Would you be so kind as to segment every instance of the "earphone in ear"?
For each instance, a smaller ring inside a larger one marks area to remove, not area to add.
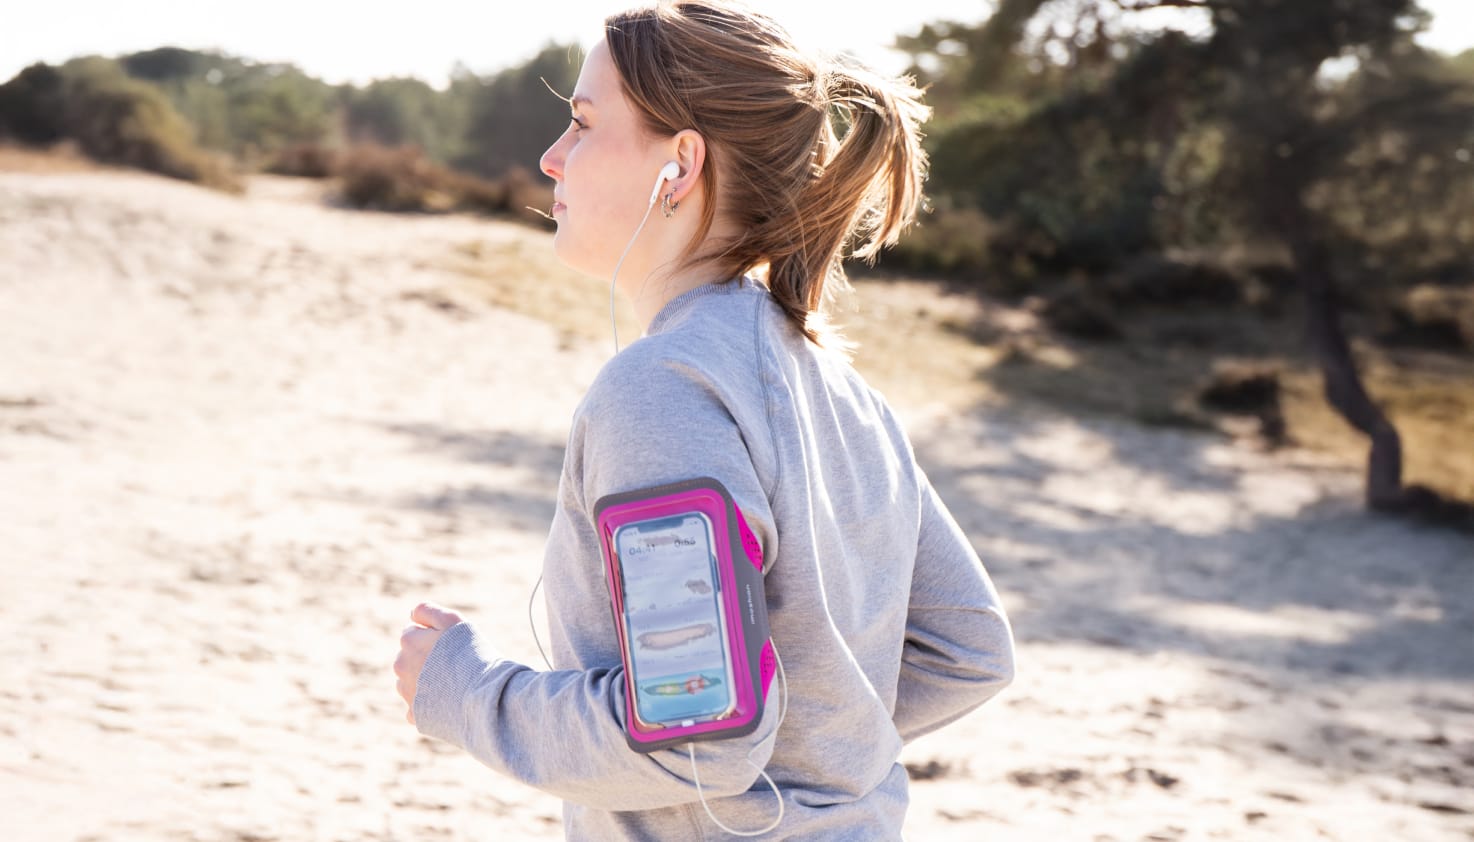
[[[672,180],[680,174],[679,164],[674,161],[669,161],[663,167],[654,186],[649,200],[649,204],[653,205],[659,194],[661,186],[667,181]]]
[[[664,183],[674,179],[680,175],[680,167],[677,161],[668,161],[662,168],[652,190],[645,214],[615,266],[610,285],[610,309],[611,327],[614,339],[615,353],[619,353],[619,345],[615,312],[615,292],[617,276],[625,259],[648,219]]]

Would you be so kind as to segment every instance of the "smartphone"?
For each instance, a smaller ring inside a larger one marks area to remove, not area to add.
[[[616,528],[613,538],[618,560],[618,579],[622,592],[622,624],[634,697],[633,713],[642,727],[681,727],[731,716],[738,697],[734,691],[733,670],[713,525],[708,517],[697,510],[676,515],[633,521]]]

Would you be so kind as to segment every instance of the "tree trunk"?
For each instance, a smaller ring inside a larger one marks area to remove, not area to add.
[[[1368,395],[1357,368],[1341,323],[1337,298],[1328,260],[1323,247],[1308,230],[1303,208],[1297,207],[1286,216],[1294,219],[1282,233],[1292,252],[1303,295],[1308,343],[1320,366],[1325,398],[1346,421],[1369,437],[1371,443],[1366,476],[1366,503],[1373,510],[1397,509],[1403,501],[1401,443],[1398,431]]]

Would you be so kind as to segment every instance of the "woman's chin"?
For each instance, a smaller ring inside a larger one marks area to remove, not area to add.
[[[573,247],[567,234],[561,230],[554,234],[553,245],[554,255],[562,265],[580,274],[593,278],[608,278],[609,272],[587,260],[585,255],[580,254],[578,250]]]
[[[568,239],[561,223],[553,236],[553,251],[558,260],[564,264],[572,267],[568,245]]]

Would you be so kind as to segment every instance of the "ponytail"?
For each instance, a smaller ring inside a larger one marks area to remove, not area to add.
[[[651,134],[666,136],[693,127],[709,141],[703,186],[710,200],[684,260],[718,267],[729,277],[766,267],[766,284],[792,322],[814,343],[848,354],[853,346],[830,325],[826,309],[836,293],[849,287],[842,260],[854,256],[870,262],[915,219],[928,164],[918,129],[931,113],[911,78],[886,79],[850,63],[815,58],[798,51],[785,31],[769,17],[719,0],[679,0],[613,16],[606,21],[606,36],[626,94]],[[743,233],[695,252],[709,233],[718,204]],[[835,117],[844,125],[843,136],[836,132]]]
[[[920,92],[907,80],[886,80],[866,70],[835,63],[820,72],[816,84],[823,93],[826,112],[833,110],[848,128],[842,139],[836,134],[831,113],[824,114],[812,178],[798,191],[791,216],[774,220],[773,229],[789,232],[789,243],[773,249],[767,284],[789,315],[816,344],[847,345],[827,322],[827,305],[835,293],[850,287],[841,262],[847,257],[861,258],[872,265],[883,247],[894,244],[903,230],[912,222],[921,199],[927,160],[920,143],[919,127],[931,111],[920,101]]]

